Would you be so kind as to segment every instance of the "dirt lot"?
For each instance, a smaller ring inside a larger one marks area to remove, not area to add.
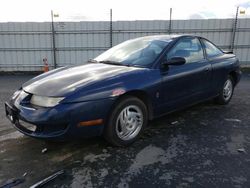
[[[17,179],[24,180],[16,187],[27,187],[59,170],[64,170],[64,173],[46,185],[48,187],[211,187],[250,187],[250,74],[246,73],[235,90],[235,94],[230,104],[226,106],[214,105],[211,101],[200,104],[179,112],[174,113],[151,122],[143,137],[129,148],[117,148],[109,146],[102,138],[98,138],[64,143],[49,143],[24,136],[16,131],[5,117],[4,103],[19,86],[33,76],[0,76],[0,187]],[[43,148],[47,148],[46,152],[42,153]]]

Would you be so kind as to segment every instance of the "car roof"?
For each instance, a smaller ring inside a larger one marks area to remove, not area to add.
[[[187,34],[175,35],[177,34],[170,34],[168,35],[154,35],[150,36],[140,37],[140,39],[153,40],[159,40],[163,41],[168,42],[171,40],[173,40],[177,38],[188,36],[194,37],[198,37],[198,36]]]

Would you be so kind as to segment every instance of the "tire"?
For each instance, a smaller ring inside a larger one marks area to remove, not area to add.
[[[218,95],[215,99],[216,103],[221,105],[225,105],[229,103],[233,95],[234,89],[234,82],[233,78],[229,75],[227,78],[227,79],[224,83],[222,88],[221,89],[219,96]]]
[[[128,146],[133,143],[139,138],[142,133],[148,122],[148,113],[146,105],[139,99],[135,97],[129,96],[125,97],[118,101],[114,108],[111,112],[107,123],[105,126],[104,133],[104,138],[110,143],[115,146],[118,146],[123,147]]]

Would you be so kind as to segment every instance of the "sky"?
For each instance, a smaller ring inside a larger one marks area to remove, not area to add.
[[[109,20],[109,11],[112,7],[113,13],[113,20],[169,20],[169,9],[172,8],[172,19],[202,19],[225,18],[230,18],[235,17],[236,11],[236,7],[239,6],[241,10],[245,10],[245,15],[239,15],[240,18],[250,18],[250,0],[246,1],[247,0],[6,0],[0,0],[0,22],[38,22],[51,21],[51,9],[55,14],[59,14],[59,17],[53,18],[57,21],[98,21]]]

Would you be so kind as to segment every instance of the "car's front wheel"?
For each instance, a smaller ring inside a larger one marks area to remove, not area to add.
[[[216,98],[216,102],[219,104],[228,104],[230,101],[233,95],[234,89],[234,82],[231,76],[228,76],[227,80],[224,83],[223,87],[220,92],[219,96]]]
[[[148,120],[148,114],[146,105],[139,99],[135,97],[130,96],[122,99],[118,102],[114,108],[111,113],[108,121],[105,127],[104,133],[104,137],[105,137],[107,141],[116,146],[127,146],[133,143],[140,135],[144,129],[147,124]]]

